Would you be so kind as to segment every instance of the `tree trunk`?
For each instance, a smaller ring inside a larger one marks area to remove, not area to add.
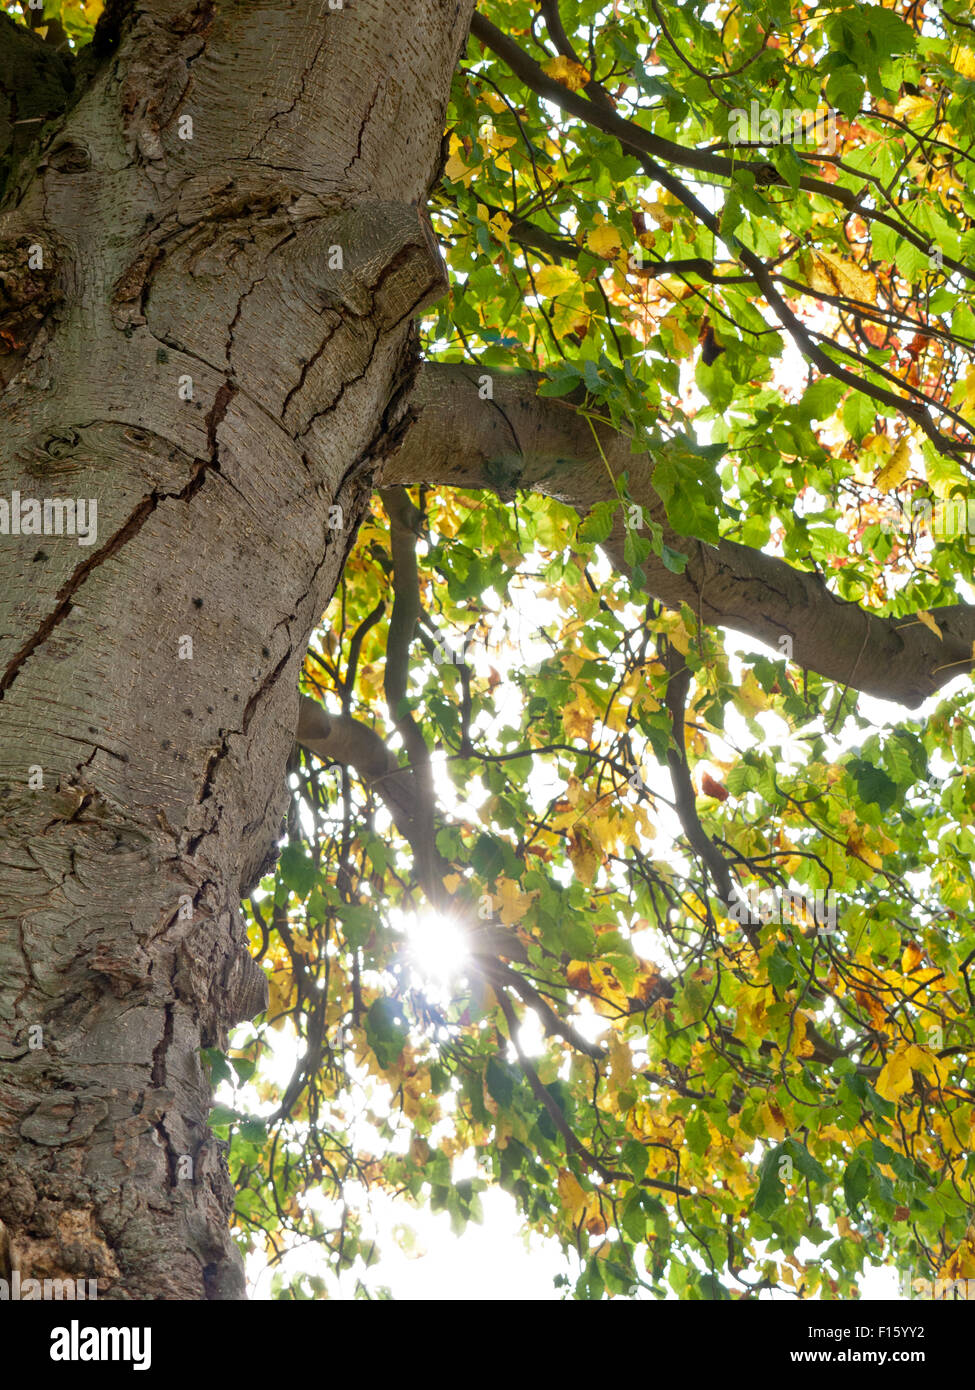
[[[423,208],[438,159],[447,93],[472,6],[443,0],[258,3],[150,1],[109,6],[98,36],[99,56],[72,107],[16,165],[0,214],[0,377],[4,420],[0,460],[0,628],[0,1265],[29,1277],[97,1278],[101,1299],[242,1298],[243,1270],[227,1227],[232,1195],[223,1157],[205,1122],[210,1099],[198,1049],[224,1043],[228,1026],[263,1007],[264,976],[248,955],[237,900],[272,861],[285,798],[283,771],[297,721],[297,676],[309,637],[334,589],[378,466],[402,433],[415,362],[413,315],[444,290],[444,271]],[[70,535],[71,513],[53,501],[82,500]]]

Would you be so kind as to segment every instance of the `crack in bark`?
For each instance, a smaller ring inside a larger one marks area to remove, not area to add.
[[[35,992],[40,990],[40,983],[33,968],[25,937],[25,920],[21,916],[18,920],[18,943],[26,968],[25,982],[14,1001],[13,1010],[15,1017],[20,1003],[24,996],[33,988]]]
[[[328,41],[327,26],[311,61],[303,70],[298,80],[299,84],[297,94],[289,106],[280,110],[271,116],[263,133],[257,141],[252,145],[245,158],[247,162],[268,138],[272,129],[281,120],[292,113],[303,98],[308,77],[317,64],[320,56]]]
[[[227,362],[218,365],[199,355],[164,333],[156,332],[149,327],[148,331],[155,340],[174,351],[199,363],[217,375],[225,375],[227,371]],[[281,421],[271,413],[265,405],[240,385],[232,373],[229,378],[235,389],[249,405],[260,412],[276,429],[281,427]],[[178,439],[169,437],[157,432],[157,437],[162,438],[182,449]],[[234,486],[228,477],[224,480]]]
[[[343,172],[347,179],[356,162],[362,157],[362,148],[365,131],[368,125],[382,86],[382,78],[380,77],[363,116],[358,134],[355,152]]]
[[[376,350],[382,340],[382,335],[377,328],[374,333],[370,346],[368,359],[362,369],[356,374],[343,382],[330,403],[322,409],[315,412],[310,418],[308,423],[298,436],[299,441],[305,439],[316,422],[336,409],[348,389],[364,379],[373,363]]]
[[[263,273],[253,280],[247,290],[239,297],[237,307],[233,317],[228,327],[225,354],[227,365],[232,367],[232,355],[235,331],[241,316],[244,304],[257,287],[265,281],[271,273],[270,269],[266,269]],[[293,230],[289,230],[283,237],[270,248],[265,259],[267,263],[280,248],[296,237],[297,233]]]
[[[165,1087],[167,1074],[166,1055],[174,1035],[174,1003],[170,1002],[165,1005],[164,1027],[163,1033],[153,1050],[153,1058],[151,1074],[151,1080],[154,1087]]]
[[[99,750],[123,763],[129,763],[129,754],[120,753],[90,739],[85,739],[62,732],[61,737],[68,741],[72,741],[92,748],[92,752],[89,757],[75,766],[75,770],[80,773],[82,769],[89,765]]]
[[[217,439],[217,432],[226,415],[231,401],[238,391],[237,386],[228,378],[218,389],[212,406],[205,419],[209,464],[216,471],[220,471],[219,454],[219,447]]]
[[[211,752],[204,770],[203,782],[197,800],[197,805],[202,805],[213,794],[213,785],[218,767],[229,752],[231,737],[246,735],[258,703],[277,680],[293,654],[294,649],[290,642],[288,648],[277,664],[248,699],[244,709],[240,728],[222,732],[220,745]],[[204,830],[191,838],[187,846],[188,855],[193,855],[208,832]]]
[[[316,421],[336,409],[347,390],[365,377],[372,365],[380,342],[392,336],[403,322],[411,318],[427,297],[434,282],[430,282],[394,324],[380,332],[377,327],[366,363],[358,373],[344,382],[331,402],[323,409],[313,414],[305,428],[297,438],[304,440]],[[387,279],[410,255],[417,243],[411,243],[396,254],[384,269],[379,278],[370,289],[373,299],[372,313],[375,313],[375,299]],[[342,481],[361,466],[360,459],[347,472]]]
[[[137,535],[162,501],[169,500],[188,502],[204,484],[207,469],[220,470],[216,432],[237,389],[228,381],[220,387],[206,420],[209,458],[196,460],[193,474],[185,486],[177,493],[153,491],[142,499],[119,530],[73,572],[57,592],[53,609],[8,663],[0,680],[0,702],[15,682],[27,661],[72,611],[74,598],[91,573],[116,554]]]
[[[289,390],[281,408],[280,415],[282,423],[294,396],[300,392],[304,385],[308,374],[320,359],[327,346],[345,320],[339,314],[339,321],[331,330],[309,360],[302,365],[297,383]]]

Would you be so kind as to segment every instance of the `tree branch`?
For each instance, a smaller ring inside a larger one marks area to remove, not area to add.
[[[668,672],[666,706],[671,716],[674,738],[674,747],[667,756],[675,793],[675,807],[688,841],[712,876],[718,896],[728,909],[737,903],[729,865],[702,826],[697,810],[695,792],[687,760],[685,744],[685,711],[691,673],[680,653],[668,644],[663,653]],[[746,931],[753,945],[757,945],[757,935],[747,926]]]
[[[0,193],[10,163],[15,162],[39,134],[44,123],[61,112],[68,103],[74,84],[73,62],[70,55],[59,52],[56,46],[44,42],[40,36],[0,12],[0,162]]]
[[[497,989],[495,993],[508,1027],[509,1034],[522,1069],[537,1100],[544,1108],[565,1141],[568,1152],[576,1154],[589,1169],[598,1173],[604,1181],[622,1180],[631,1183],[635,1181],[632,1174],[610,1168],[587,1149],[578,1138],[550,1093],[541,1081],[537,1072],[521,1048],[518,1038],[518,1021],[511,1003],[503,989]],[[662,1179],[645,1177],[639,1181],[639,1185],[687,1196],[694,1195],[689,1189]]]
[[[567,113],[618,139],[622,147],[636,158],[644,156],[731,180],[743,171],[752,172],[758,183],[781,184],[785,182],[778,170],[768,162],[752,162],[677,143],[645,130],[635,123],[567,88],[551,77],[512,39],[479,13],[475,13],[471,28],[472,35],[504,61],[513,73],[535,94],[555,104]],[[798,182],[799,188],[837,203],[869,222],[876,221],[894,230],[919,250],[927,253],[930,238],[904,220],[862,204],[862,198],[869,184],[858,192],[810,175],[801,175]],[[942,264],[969,280],[975,279],[971,266],[944,255]]]
[[[403,741],[411,768],[415,791],[414,825],[416,837],[410,841],[418,861],[419,876],[428,895],[435,904],[443,892],[441,880],[448,867],[436,850],[435,808],[436,801],[429,750],[421,729],[412,716],[407,701],[410,650],[421,608],[416,550],[417,529],[422,518],[404,489],[382,488],[379,493],[390,520],[390,540],[393,563],[394,604],[388,632],[384,687],[387,706]]]
[[[944,640],[911,616],[885,618],[835,596],[817,574],[796,569],[780,559],[726,539],[713,546],[674,533],[652,483],[653,459],[630,452],[630,436],[586,417],[569,401],[536,396],[538,377],[529,373],[492,373],[493,399],[480,399],[479,371],[461,365],[425,364],[410,402],[416,418],[399,450],[384,464],[383,485],[425,483],[492,490],[501,476],[566,503],[585,515],[596,502],[616,499],[613,481],[626,471],[629,498],[662,527],[665,544],[687,556],[685,572],[675,575],[652,553],[643,564],[649,593],[673,610],[686,602],[707,625],[728,627],[775,647],[784,635],[792,639],[792,659],[801,666],[877,698],[895,700],[913,708],[971,665],[975,626],[975,607],[956,605],[930,610]],[[621,507],[603,549],[616,566],[624,571],[625,517]]]
[[[364,785],[378,794],[389,811],[398,830],[409,843],[419,839],[419,822],[416,786],[411,769],[401,767],[380,736],[366,725],[346,714],[334,715],[308,696],[301,696],[296,741],[326,764],[334,762],[352,767]]]

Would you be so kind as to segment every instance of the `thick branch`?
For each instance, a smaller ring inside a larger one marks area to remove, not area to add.
[[[400,833],[411,843],[418,834],[417,790],[411,769],[401,767],[380,736],[366,725],[347,715],[332,714],[310,697],[301,696],[296,741],[325,763],[333,762],[352,767],[364,785],[379,795],[389,811]]]
[[[445,866],[435,846],[435,796],[429,750],[421,729],[412,716],[407,700],[410,650],[421,608],[416,550],[417,528],[422,518],[403,489],[382,489],[381,496],[390,519],[390,540],[393,563],[394,604],[388,632],[384,686],[387,705],[403,741],[411,767],[415,788],[414,822],[417,833],[411,843],[418,861],[419,875],[429,896],[435,883],[439,893]]]
[[[585,514],[595,503],[616,498],[611,479],[628,472],[628,497],[662,526],[665,543],[689,558],[684,573],[675,575],[653,554],[644,562],[648,590],[671,609],[687,603],[705,624],[731,628],[775,647],[783,635],[792,639],[793,659],[801,666],[865,693],[914,707],[970,666],[975,629],[975,607],[958,605],[931,610],[943,641],[914,617],[884,618],[836,597],[817,574],[797,570],[780,559],[725,539],[715,547],[677,535],[668,525],[662,504],[651,484],[653,460],[630,452],[630,438],[604,424],[591,422],[566,400],[536,397],[537,378],[528,373],[492,374],[493,399],[480,398],[479,381],[483,374],[463,365],[425,364],[410,402],[416,418],[399,451],[384,465],[383,485],[427,483],[474,489],[495,489],[501,481],[552,496]],[[624,570],[625,516],[621,508],[604,549],[615,565]]]
[[[691,675],[689,668],[675,649],[667,647],[665,655],[669,674],[666,702],[672,721],[675,747],[668,753],[668,762],[675,791],[675,804],[678,816],[690,844],[711,873],[719,896],[727,908],[735,903],[732,877],[727,863],[702,826],[697,812],[696,798],[686,754],[685,739],[685,710]]]
[[[41,37],[0,12],[0,159],[6,163],[17,159],[40,132],[43,123],[63,110],[69,99],[74,83],[73,63],[70,55],[59,52],[56,46],[44,42]],[[0,193],[5,178],[0,176]]]

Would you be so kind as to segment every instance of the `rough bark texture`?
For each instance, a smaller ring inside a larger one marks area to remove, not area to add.
[[[296,727],[298,670],[312,629],[331,596],[378,465],[398,439],[414,370],[412,315],[444,290],[443,266],[422,210],[439,152],[449,82],[470,17],[470,0],[413,0],[407,7],[374,0],[222,3],[150,0],[109,6],[87,82],[71,108],[16,165],[0,213],[2,439],[0,497],[98,499],[97,538],[84,548],[70,535],[0,534],[0,1264],[27,1277],[98,1277],[101,1299],[242,1298],[244,1277],[226,1226],[232,1197],[222,1156],[206,1125],[209,1096],[197,1049],[222,1042],[228,1026],[262,1008],[264,980],[246,950],[237,904],[272,852],[284,805],[283,769]]]

